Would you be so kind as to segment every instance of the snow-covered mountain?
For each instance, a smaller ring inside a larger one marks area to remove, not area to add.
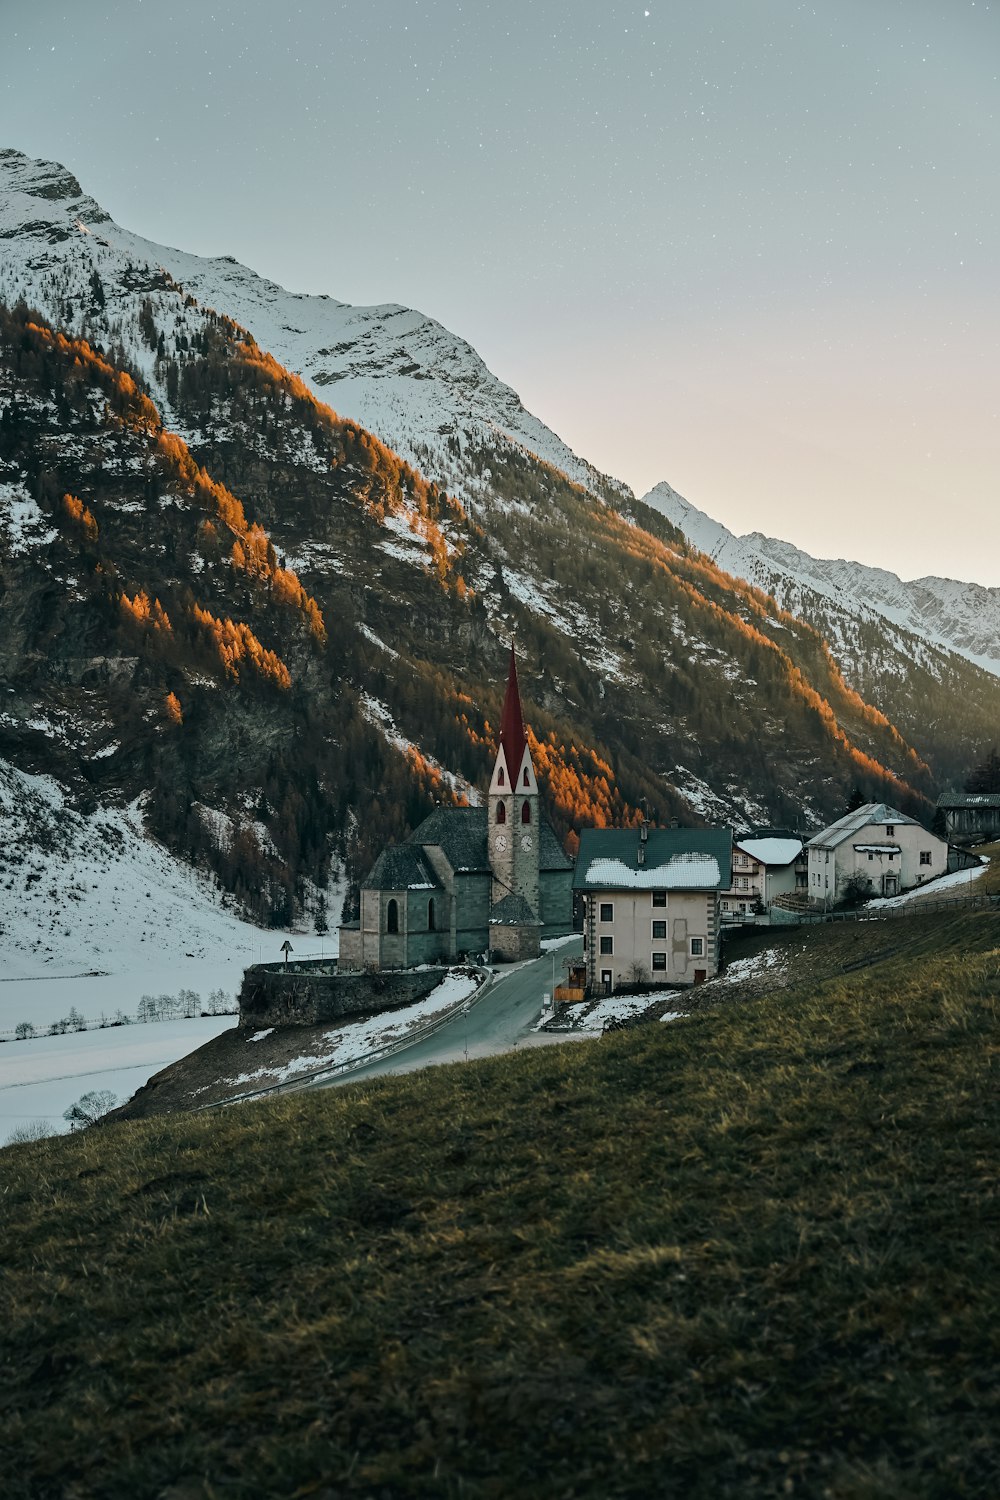
[[[118,345],[142,371],[169,419],[170,394],[157,386],[155,360],[137,332],[138,310],[160,268],[191,297],[235,320],[341,415],[354,419],[455,495],[473,500],[483,493],[508,444],[553,465],[595,495],[629,505],[630,487],[598,471],[523,406],[515,391],[493,374],[470,344],[420,312],[394,304],[359,308],[327,297],[291,293],[228,257],[207,258],[155,243],[116,224],[64,166],[0,148],[0,300],[11,304],[21,295],[59,327]],[[758,531],[738,538],[662,483],[644,497],[721,567],[768,590],[793,611],[812,593],[865,620],[881,619],[927,642],[952,650],[994,673],[1000,673],[1000,590],[934,577],[904,582],[888,571],[845,560],[821,561]],[[177,324],[176,298],[170,298],[171,319]]]
[[[118,225],[59,163],[35,160],[14,149],[0,149],[0,300],[12,303],[21,295],[56,325],[78,334],[117,338],[140,367],[150,363],[130,333],[139,282],[145,295],[151,269],[162,268],[200,303],[232,318],[342,416],[352,418],[463,499],[475,498],[482,484],[483,455],[509,443],[550,463],[596,494],[632,495],[627,486],[599,473],[522,405],[517,393],[495,376],[469,344],[421,312],[395,304],[359,308],[324,296],[291,293],[229,257],[206,258],[154,243]]]
[[[868,620],[878,617],[928,642],[956,652],[995,675],[1000,675],[1000,589],[931,576],[907,582],[889,571],[846,560],[818,560],[791,544],[755,531],[738,537],[662,482],[642,498],[679,528],[693,545],[706,553],[724,570],[773,594],[780,604],[794,612],[810,614],[808,592],[821,597],[840,610]]]
[[[4,721],[62,723],[64,709],[37,668],[55,658],[71,679],[112,655],[148,677],[142,702],[149,724],[161,722],[167,697],[181,702],[188,763],[198,735],[215,780],[198,799],[243,825],[247,815],[222,750],[228,727],[188,648],[192,637],[162,630],[159,676],[133,655],[128,617],[163,605],[200,641],[209,600],[221,632],[232,619],[260,645],[276,683],[296,681],[339,745],[337,775],[327,766],[315,809],[281,816],[284,792],[266,744],[254,795],[281,842],[322,812],[332,839],[346,832],[344,808],[328,797],[360,752],[339,721],[355,703],[366,735],[386,736],[364,707],[373,693],[432,780],[441,767],[475,780],[466,740],[487,731],[466,721],[454,745],[443,732],[455,702],[481,704],[467,678],[490,682],[495,642],[514,633],[533,657],[541,705],[566,721],[567,746],[604,744],[626,796],[672,797],[750,822],[799,814],[821,817],[859,766],[917,779],[960,775],[994,731],[997,679],[866,606],[853,614],[806,582],[795,582],[806,627],[689,552],[679,529],[572,453],[462,341],[419,313],[393,306],[369,309],[289,293],[229,259],[206,259],[152,243],[115,224],[63,166],[0,150],[0,313],[6,308],[0,444],[0,583],[12,598],[37,594],[39,610],[2,615],[10,683]],[[121,734],[110,733],[108,701],[70,692],[65,733],[15,747],[25,769],[107,781],[134,796],[151,788],[144,770],[148,733],[128,721],[140,698],[121,691],[103,666]],[[337,623],[335,675],[300,640],[299,619],[279,603],[301,588],[304,606]],[[818,702],[837,769],[811,802],[792,745],[808,759]],[[745,747],[721,722],[758,734],[780,722],[786,761],[750,768]],[[566,824],[582,817],[605,772],[581,763],[582,789],[563,787]],[[188,793],[159,797],[160,825],[183,843]],[[755,574],[773,594],[786,575],[763,561]],[[423,670],[434,689],[410,702],[406,683]],[[295,883],[279,861],[277,899],[293,899]],[[666,486],[649,498],[658,509],[685,504]],[[32,325],[18,298],[71,340]],[[200,501],[186,478],[193,463],[205,466]],[[307,852],[322,881],[332,848]],[[278,593],[246,586],[264,573],[281,584]],[[60,627],[42,637],[43,600]],[[251,704],[232,698],[249,734]],[[735,555],[723,565],[755,576]],[[717,553],[718,535],[694,539]]]

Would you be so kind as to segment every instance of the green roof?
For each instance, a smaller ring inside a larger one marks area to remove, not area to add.
[[[681,890],[728,889],[730,885],[733,833],[731,828],[685,829],[647,829],[645,840],[641,839],[639,829],[583,829],[574,875],[574,890]]]

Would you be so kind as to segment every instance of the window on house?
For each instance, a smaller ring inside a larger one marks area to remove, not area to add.
[[[666,971],[667,967],[667,956],[665,952],[652,952],[652,968],[653,972],[662,971]]]
[[[607,922],[613,921],[614,917],[614,910],[613,903],[603,901],[600,905],[600,921]]]
[[[428,905],[427,921],[428,931],[432,932],[436,930],[436,922],[435,903],[434,898],[429,898]]]
[[[521,824],[530,824],[531,820],[531,812],[530,803],[526,800],[522,803],[521,814]]]
[[[667,895],[666,891],[654,891],[652,894],[652,907],[666,907],[667,903]]]
[[[869,862],[873,862],[874,858],[874,852],[869,852],[867,857]]]
[[[736,876],[734,883],[735,888],[739,890],[744,890],[748,888],[748,878],[745,876]]]
[[[690,940],[690,953],[692,957],[703,957],[705,952],[705,940],[701,937],[692,937]]]
[[[388,903],[386,910],[386,931],[391,934],[399,933],[399,922],[398,905],[397,901],[393,897]]]
[[[929,866],[932,862],[932,856],[931,851],[920,851],[919,862],[921,866]]]
[[[894,858],[894,854],[893,853],[889,853],[888,858],[889,862],[893,862]]]
[[[609,955],[613,953],[613,938],[610,936],[600,936],[600,948],[599,950],[601,955]]]
[[[666,920],[657,920],[652,922],[652,938],[655,940],[665,940],[667,936],[666,925]]]
[[[723,901],[721,904],[721,909],[724,911],[730,911],[730,905],[729,901]]]
[[[886,832],[888,837],[894,837],[894,825],[886,825]]]
[[[501,800],[497,805],[495,822],[498,824],[505,824],[507,820],[506,808],[504,803]]]

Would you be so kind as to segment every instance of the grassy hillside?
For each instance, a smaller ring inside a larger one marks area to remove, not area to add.
[[[995,913],[973,912],[901,923],[917,942],[888,961],[842,975],[829,948],[810,983],[613,1037],[199,1116],[126,1124],[4,1152],[0,1402],[6,1432],[5,1495],[39,1500],[290,1496],[713,1496],[949,1497],[996,1495],[1000,1464],[997,1201],[997,1010],[1000,997],[1000,924]]]

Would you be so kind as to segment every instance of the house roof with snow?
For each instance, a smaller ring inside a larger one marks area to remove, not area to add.
[[[731,879],[732,829],[726,828],[694,829],[662,829],[650,828],[644,842],[638,829],[589,829],[583,830],[574,875],[574,888],[580,890],[694,890],[728,889]]]
[[[794,862],[802,854],[803,842],[799,838],[761,837],[759,838],[745,838],[737,841],[736,847],[766,866],[775,867],[784,867]]]
[[[937,800],[937,807],[944,809],[961,809],[1000,808],[1000,793],[961,793],[952,792],[942,794]]]
[[[864,805],[845,815],[809,840],[805,848],[833,848],[854,838],[870,827],[910,825],[921,826],[915,819],[883,803],[871,803]]]

